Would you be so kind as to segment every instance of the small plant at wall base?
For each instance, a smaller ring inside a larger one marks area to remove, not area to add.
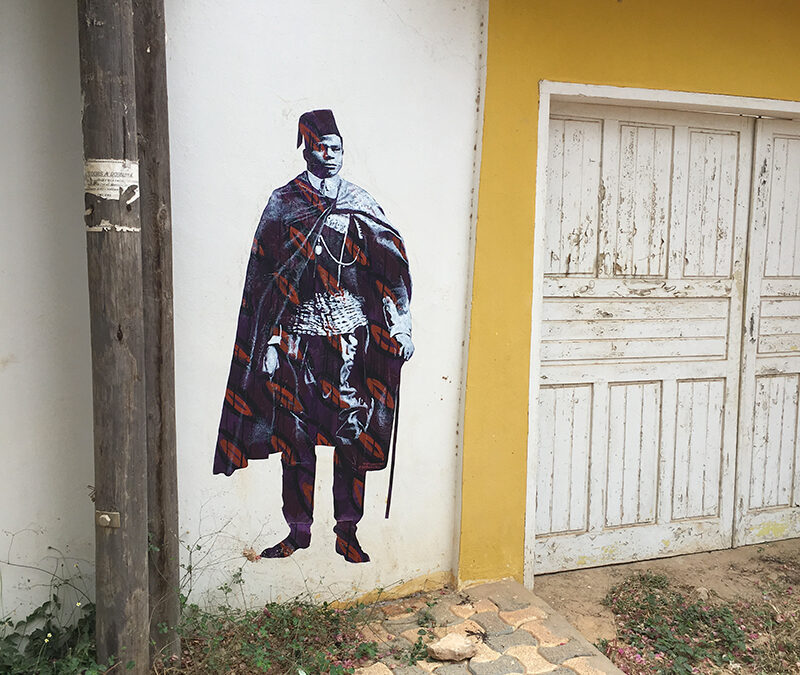
[[[77,602],[75,607],[77,618],[69,611],[70,618],[65,621],[65,611],[57,594],[34,610],[24,619],[16,622],[6,617],[0,626],[0,673],[8,675],[94,675],[107,672],[107,667],[97,665],[94,634],[95,614],[94,604]]]
[[[96,662],[95,635],[95,606],[90,600],[88,584],[81,571],[79,564],[53,547],[46,547],[53,555],[54,566],[49,569],[14,562],[10,559],[0,560],[0,574],[3,568],[21,568],[41,575],[46,578],[45,585],[48,589],[48,599],[29,613],[24,619],[16,620],[9,617],[0,617],[0,672],[4,675],[96,675],[107,672],[111,666],[101,666]],[[13,533],[9,547],[9,558],[16,534]]]
[[[270,603],[258,610],[236,610],[228,607],[212,613],[204,611],[195,605],[187,605],[182,628],[183,663],[166,671],[172,673],[184,672],[202,675],[216,673],[263,673],[279,675],[303,671],[309,675],[344,675],[351,672],[361,663],[377,656],[377,644],[363,640],[359,632],[367,621],[367,608],[359,606],[338,610],[327,604],[320,605],[295,600],[283,603]]]

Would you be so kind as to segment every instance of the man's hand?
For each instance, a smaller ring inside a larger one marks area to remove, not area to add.
[[[410,335],[406,333],[399,333],[394,336],[395,340],[400,344],[400,356],[406,361],[410,359],[414,352],[414,346]]]
[[[278,351],[276,347],[272,345],[269,345],[265,356],[263,369],[269,377],[273,377],[278,365]]]

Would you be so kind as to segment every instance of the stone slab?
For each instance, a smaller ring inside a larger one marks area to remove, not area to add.
[[[502,653],[507,651],[510,647],[517,646],[527,646],[536,647],[538,643],[536,639],[530,632],[523,630],[516,630],[511,633],[500,635],[488,636],[485,641],[492,649]]]
[[[508,634],[512,632],[513,628],[507,623],[501,619],[497,613],[488,611],[478,613],[472,616],[471,620],[481,626],[485,631],[488,636]]]
[[[513,627],[516,628],[524,623],[532,620],[543,619],[547,616],[543,611],[533,606],[529,606],[518,610],[508,611],[500,611],[499,615],[501,619]]]
[[[411,624],[416,624],[418,619],[417,612],[415,609],[414,611],[397,614],[383,621],[383,625],[391,632],[394,627],[399,626],[405,626]]]
[[[473,675],[509,675],[513,673],[525,673],[526,669],[520,661],[513,657],[508,655],[501,655],[498,659],[487,662],[476,662],[472,659],[469,664],[469,671]]]
[[[569,668],[579,675],[624,675],[623,671],[615,666],[604,656],[591,656],[577,657],[564,661],[562,665]]]
[[[470,671],[464,663],[459,663],[457,664],[446,664],[436,669],[437,675],[470,675]]]
[[[466,594],[474,602],[483,599],[491,600],[500,610],[511,611],[525,608],[539,600],[534,594],[512,579],[477,586],[466,590]]]
[[[485,635],[485,629],[471,618],[451,626],[437,627],[433,628],[432,632],[438,637],[442,637],[450,633],[456,632],[467,636],[472,635],[478,637]]]
[[[449,626],[461,622],[463,618],[457,616],[451,612],[449,606],[445,604],[437,604],[429,609],[430,615],[433,617],[434,625],[439,626]]]
[[[540,646],[547,647],[557,646],[565,643],[569,641],[569,637],[552,631],[543,621],[531,621],[524,624],[518,629],[529,633],[534,637]]]
[[[473,605],[467,601],[455,603],[450,606],[450,612],[462,619],[467,619],[477,612],[476,611]]]
[[[486,662],[495,660],[501,656],[500,652],[496,651],[487,643],[480,640],[477,643],[477,654],[470,660],[477,662]]]
[[[488,599],[481,599],[474,603],[473,604],[476,613],[485,612],[497,612],[499,608],[495,603]]]
[[[556,664],[562,664],[566,661],[575,657],[595,655],[596,651],[587,641],[573,639],[562,645],[551,647],[539,647],[539,653],[550,662]]]

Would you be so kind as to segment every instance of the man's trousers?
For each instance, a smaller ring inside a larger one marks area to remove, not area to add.
[[[300,533],[309,532],[313,518],[314,486],[316,466],[315,445],[334,445],[334,474],[333,485],[334,513],[337,523],[354,528],[363,515],[365,472],[357,468],[360,445],[354,442],[369,424],[372,408],[372,397],[365,383],[364,366],[364,343],[367,329],[361,328],[354,333],[330,336],[302,335],[283,335],[287,348],[278,352],[278,362],[272,374],[273,380],[293,395],[292,404],[278,410],[273,441],[280,445],[283,474],[283,514],[291,529]]]

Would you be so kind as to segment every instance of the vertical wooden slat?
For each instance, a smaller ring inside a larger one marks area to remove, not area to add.
[[[683,276],[699,276],[701,268],[701,244],[705,179],[706,171],[704,134],[697,131],[691,131],[689,138],[689,164],[687,190],[687,204],[686,221],[684,225],[686,236],[683,270]]]
[[[609,117],[603,121],[602,132],[600,195],[600,202],[598,226],[598,250],[597,273],[598,277],[605,278],[613,277],[615,273],[616,230],[619,217],[618,206],[620,179],[620,153],[622,141],[620,124],[618,120]]]
[[[794,402],[796,407],[795,428],[793,436],[794,443],[793,466],[794,470],[791,474],[792,478],[792,499],[790,504],[794,506],[800,506],[800,376],[798,376],[795,385],[795,389],[796,393]]]
[[[712,160],[712,173],[707,195],[709,220],[704,230],[704,234],[708,239],[707,265],[705,275],[711,277],[715,276],[717,265],[717,251],[719,238],[720,204],[722,185],[723,166],[722,157],[722,136],[718,134],[708,134],[708,143]]]
[[[795,443],[795,431],[797,419],[797,403],[798,397],[797,384],[798,380],[796,375],[784,378],[784,388],[782,404],[783,412],[781,435],[780,454],[778,460],[778,472],[776,484],[776,505],[788,506],[791,502],[792,477],[794,465],[794,457],[796,452]]]
[[[701,224],[701,257],[700,270],[701,276],[714,276],[716,265],[716,250],[720,179],[721,175],[719,134],[705,134],[705,161],[706,165],[704,179],[703,217]]]
[[[564,160],[564,128],[565,122],[561,120],[553,120],[549,130],[549,155],[547,169],[546,228],[546,238],[545,273],[559,272],[562,268],[561,248],[563,240],[562,232],[563,212],[562,203]]]
[[[691,428],[689,432],[689,464],[688,475],[687,512],[688,516],[696,516],[702,514],[705,458],[707,450],[708,409],[708,382],[704,381],[690,383],[692,391],[692,401]]]
[[[179,585],[180,581],[175,407],[170,170],[166,66],[166,40],[163,0],[133,0],[137,113],[141,191],[143,307],[144,311],[148,466],[149,585],[151,622],[150,634],[153,657],[164,658],[181,655],[177,631],[180,609]]]
[[[573,431],[571,402],[572,398],[572,388],[560,387],[555,390],[556,394],[556,406],[554,452],[553,485],[553,503],[551,519],[553,531],[564,531],[568,529],[569,515],[569,469],[571,462],[571,453],[573,441]]]
[[[779,462],[782,444],[783,419],[785,414],[784,403],[785,377],[769,377],[769,398],[768,425],[764,477],[764,506],[777,506],[777,482],[780,466]]]
[[[787,142],[785,138],[775,138],[772,159],[772,173],[769,188],[769,205],[765,214],[767,222],[767,237],[764,268],[764,277],[776,277],[781,275],[781,257],[783,220],[781,211],[785,190],[785,166],[787,150]]]
[[[87,248],[91,326],[94,416],[96,509],[102,512],[119,512],[120,528],[100,526],[107,521],[98,517],[96,531],[96,564],[97,652],[101,664],[115,657],[128,673],[143,675],[149,671],[147,557],[147,476],[141,248],[139,206],[135,190],[137,179],[134,168],[138,156],[131,0],[78,0],[84,152],[87,167],[114,166],[107,177],[110,190],[86,194]]]
[[[539,426],[539,446],[537,454],[537,494],[536,517],[536,533],[540,534],[552,532],[551,512],[552,508],[552,479],[554,456],[553,445],[555,430],[555,389],[543,386],[540,390],[539,401],[540,418],[542,422]]]
[[[607,450],[609,446],[609,401],[611,392],[607,382],[595,382],[590,387],[593,412],[591,420],[591,431],[588,462],[589,480],[587,509],[588,513],[587,530],[592,531],[600,531],[606,523],[606,504],[609,454]]]
[[[764,504],[764,489],[766,454],[768,439],[769,395],[769,378],[759,377],[756,380],[755,409],[753,427],[753,436],[750,479],[750,508],[761,508]]]
[[[778,276],[792,276],[794,265],[794,258],[795,224],[792,212],[794,192],[792,182],[792,165],[791,140],[780,136],[776,140],[776,149],[780,148],[782,152],[778,157],[780,161],[780,167],[776,166],[776,176],[779,172],[782,177],[781,194],[776,196],[779,200],[779,208],[775,214],[779,220],[780,228],[780,246]]]
[[[580,222],[583,169],[582,163],[583,147],[583,135],[580,124],[567,120],[564,129],[564,143],[562,193],[561,244],[560,248],[561,260],[560,270],[565,274],[578,271],[579,264],[576,238],[572,235],[577,231]]]
[[[693,405],[693,389],[690,382],[678,382],[676,435],[675,442],[673,491],[672,498],[672,518],[681,519],[687,517],[687,498],[689,486],[689,444]]]
[[[659,525],[667,524],[673,519],[674,497],[674,483],[677,474],[676,457],[677,445],[676,441],[679,393],[679,384],[677,380],[672,378],[667,378],[662,381],[661,398],[662,411],[661,416],[661,423],[660,450],[658,454],[658,483],[656,521]]]
[[[642,386],[641,443],[641,454],[638,487],[638,501],[637,522],[650,522],[654,520],[656,515],[658,457],[659,453],[662,402],[660,383],[649,383]]]
[[[639,384],[625,385],[625,409],[624,463],[622,481],[622,524],[628,524],[637,522],[638,518],[641,452],[642,446],[642,421],[643,385]]]
[[[591,423],[592,419],[591,402],[591,387],[587,386],[573,388],[573,424],[574,428],[570,486],[571,490],[569,508],[569,530],[582,530],[586,528],[588,496],[588,477],[589,459],[591,444]]]
[[[704,476],[705,482],[703,493],[703,515],[716,517],[719,513],[719,487],[722,464],[722,457],[724,430],[725,381],[716,380],[710,383],[707,444]]]
[[[623,522],[622,506],[623,484],[622,480],[625,454],[625,436],[626,410],[625,401],[626,387],[618,385],[609,386],[608,407],[609,423],[606,481],[606,513],[605,524],[609,526],[617,526]]]
[[[654,171],[655,141],[655,129],[646,127],[638,127],[636,136],[637,140],[633,199],[635,205],[629,245],[631,265],[628,273],[636,275],[651,275],[651,254],[653,238],[656,227]]]
[[[666,275],[669,238],[669,205],[672,177],[672,150],[674,129],[657,128],[655,134],[653,188],[654,230],[650,241],[648,273],[661,277]]]
[[[715,246],[715,258],[716,264],[713,271],[714,276],[721,277],[729,277],[731,273],[732,258],[731,258],[733,238],[733,225],[735,218],[735,210],[736,186],[738,175],[738,152],[739,136],[732,134],[726,134],[721,137],[722,142],[721,181],[717,214]]]
[[[602,140],[601,126],[599,122],[584,122],[584,128],[583,171],[580,222],[580,239],[578,271],[592,275],[596,274],[598,246],[598,228]]]
[[[788,164],[787,175],[787,188],[784,206],[788,241],[787,245],[791,250],[792,265],[787,266],[787,276],[800,276],[800,139],[792,138],[787,141]]]
[[[630,125],[621,125],[620,132],[621,149],[620,155],[618,209],[616,230],[613,234],[614,240],[614,275],[618,276],[634,274],[633,240],[636,226],[636,172],[638,145],[638,129]]]

